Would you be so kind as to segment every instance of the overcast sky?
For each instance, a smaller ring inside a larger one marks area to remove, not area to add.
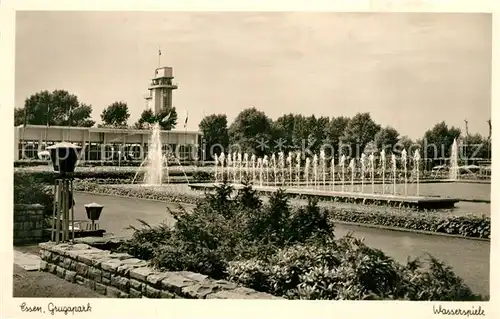
[[[464,128],[464,119],[469,120],[469,131],[488,135],[487,121],[490,117],[491,83],[491,18],[490,14],[312,13],[276,13],[114,12],[18,12],[16,28],[16,107],[22,107],[27,96],[42,90],[64,89],[78,96],[81,101],[92,105],[94,118],[99,122],[102,109],[118,99],[127,102],[131,112],[130,125],[135,122],[145,107],[144,97],[154,70],[158,65],[158,47],[162,50],[161,65],[174,67],[175,80],[180,88],[174,92],[173,102],[178,111],[180,127],[189,111],[188,129],[197,129],[202,116],[214,113],[226,113],[230,121],[244,108],[254,106],[275,119],[286,112],[320,116],[352,116],[358,112],[370,112],[377,123],[393,126],[403,135],[417,138],[439,121]]]

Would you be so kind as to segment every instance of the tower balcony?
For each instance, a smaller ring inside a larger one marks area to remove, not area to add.
[[[172,90],[174,90],[178,88],[178,85],[176,83],[164,84],[155,83],[151,83],[149,86],[149,90],[155,89],[158,88],[164,88]]]

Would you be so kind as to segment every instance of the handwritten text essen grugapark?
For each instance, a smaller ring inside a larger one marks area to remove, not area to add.
[[[39,305],[28,305],[24,302],[19,306],[22,312],[24,312],[51,313],[49,314],[53,315],[57,313],[72,314],[84,312],[90,312],[93,310],[89,302],[85,305],[69,306],[71,305],[57,305],[51,302],[47,304],[45,308]]]

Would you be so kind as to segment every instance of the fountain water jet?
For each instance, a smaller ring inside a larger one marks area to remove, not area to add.
[[[326,186],[326,155],[324,150],[322,148],[320,151],[320,163],[322,171],[322,181],[323,187],[325,190]]]
[[[260,186],[263,186],[263,162],[262,158],[258,158],[257,161],[257,165],[259,173],[259,182]]]
[[[317,189],[318,187],[318,156],[315,154],[314,153],[313,160],[313,170],[314,184],[314,188]]]
[[[382,172],[382,194],[385,194],[385,171],[386,161],[385,154],[385,150],[382,150],[380,153],[381,160]]]
[[[414,155],[414,162],[416,178],[416,196],[419,196],[419,163],[421,158],[420,155],[419,150],[416,150],[415,154]]]
[[[361,193],[364,193],[364,182],[366,167],[365,163],[366,159],[366,155],[364,153],[362,154],[361,155],[360,163],[361,165]]]
[[[344,153],[341,157],[340,161],[341,171],[341,191],[344,192],[345,190],[345,157]]]
[[[288,165],[289,171],[289,177],[290,179],[289,184],[291,187],[293,182],[292,169],[292,152],[289,152],[288,156],[286,160],[286,164]]]
[[[394,153],[391,156],[391,161],[393,177],[393,195],[396,195],[396,172],[397,170],[396,157]]]
[[[297,186],[300,186],[300,182],[301,164],[301,153],[299,152],[297,152],[296,159],[296,163],[297,175],[296,173]]]
[[[252,179],[253,183],[255,183],[256,177],[255,165],[256,163],[256,156],[253,154],[252,154],[250,159],[252,166]]]
[[[218,168],[219,159],[217,154],[214,154],[214,160],[215,164],[214,169],[215,169],[214,174],[215,183],[219,182],[218,181],[218,171],[217,166]]]
[[[305,161],[304,176],[306,188],[310,187],[309,186],[309,177],[310,163],[310,159],[308,156]]]
[[[163,154],[162,149],[161,132],[160,128],[159,123],[155,123],[152,128],[151,135],[148,144],[148,148],[146,172],[144,182],[148,185],[161,185],[163,178],[163,167],[166,160]],[[165,165],[167,172],[167,179],[168,177],[168,165]]]
[[[406,196],[408,195],[407,188],[407,153],[405,149],[404,148],[402,152],[402,156],[401,158],[403,166],[404,172],[404,196]]]
[[[375,193],[374,174],[375,169],[374,156],[372,152],[369,156],[370,165],[371,175],[372,195],[373,194]]]
[[[351,170],[351,192],[354,192],[354,184],[355,168],[355,158],[351,159],[349,166]]]
[[[221,168],[220,170],[221,174],[221,181],[224,181],[224,170],[225,158],[225,154],[222,152],[220,156],[220,160]]]
[[[450,162],[449,179],[454,180],[458,180],[459,175],[458,158],[458,148],[457,141],[458,140],[454,139],[451,150]]]

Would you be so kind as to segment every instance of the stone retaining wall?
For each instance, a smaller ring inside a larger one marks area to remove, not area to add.
[[[13,236],[14,245],[22,244],[35,243],[41,242],[45,240],[43,230],[48,227],[48,220],[44,216],[44,206],[37,204],[14,204],[14,211]]]
[[[86,244],[75,244],[65,243],[56,245],[55,243],[41,243],[41,260],[40,269],[54,274],[70,282],[83,285],[103,295],[116,298],[179,298],[202,299],[280,299],[271,295],[245,288],[224,280],[214,280],[204,275],[185,271],[175,272],[161,272],[150,267],[146,261],[140,260],[126,253],[114,253],[92,247]]]

